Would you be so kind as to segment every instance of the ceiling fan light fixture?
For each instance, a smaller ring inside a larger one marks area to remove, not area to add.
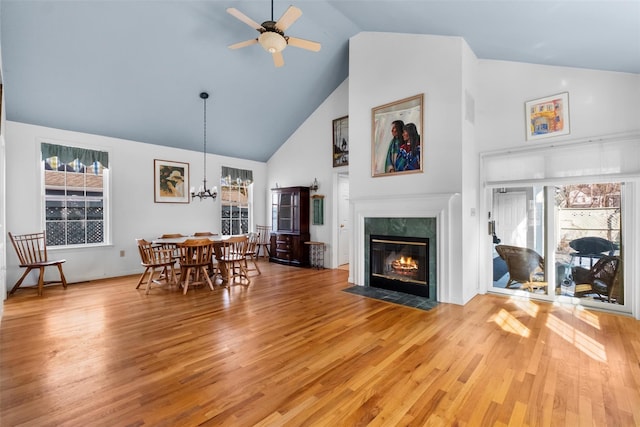
[[[278,33],[273,31],[266,31],[261,33],[258,39],[259,44],[269,53],[274,53],[281,52],[287,45],[285,37]]]

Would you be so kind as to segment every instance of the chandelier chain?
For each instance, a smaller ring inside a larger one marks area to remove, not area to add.
[[[204,109],[203,107],[204,115],[204,121],[203,119],[204,127],[204,141],[203,148],[204,169],[204,173],[205,187],[206,185],[206,156],[207,136],[206,138],[207,122],[206,110],[207,102],[207,98],[203,98],[204,104]]]
[[[210,95],[206,92],[200,92],[200,98],[204,101],[203,108],[203,178],[203,184],[197,193],[192,186],[191,197],[194,198],[198,198],[201,200],[208,198],[215,200],[217,196],[217,187],[215,186],[210,189],[207,185],[207,136],[206,132],[207,128],[207,99]]]

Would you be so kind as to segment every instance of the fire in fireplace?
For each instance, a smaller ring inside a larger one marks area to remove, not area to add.
[[[429,297],[428,275],[428,250],[429,238],[370,235],[370,267],[369,286],[377,287],[422,296]]]

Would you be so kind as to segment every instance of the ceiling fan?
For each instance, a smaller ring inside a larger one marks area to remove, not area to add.
[[[259,44],[268,52],[272,54],[275,67],[280,67],[284,65],[284,60],[282,52],[288,45],[316,52],[320,50],[321,46],[320,43],[294,37],[286,36],[284,32],[302,15],[302,11],[298,8],[290,5],[278,21],[273,21],[273,0],[271,2],[271,20],[259,24],[235,8],[228,8],[227,12],[241,21],[258,31],[260,34],[256,39],[252,39],[234,44],[229,46],[230,49],[237,49],[255,44]]]

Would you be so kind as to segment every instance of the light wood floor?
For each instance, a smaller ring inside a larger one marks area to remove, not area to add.
[[[136,276],[71,285],[65,290],[48,286],[40,299],[34,289],[20,290],[6,301],[0,329],[0,426],[283,426],[468,426],[501,425],[524,426],[640,426],[640,323],[630,318],[493,295],[478,296],[465,306],[441,304],[429,313],[341,292],[347,286],[347,271],[299,269],[261,262],[262,274],[248,287],[191,289],[186,297],[175,289],[155,287],[148,296],[135,288]]]

